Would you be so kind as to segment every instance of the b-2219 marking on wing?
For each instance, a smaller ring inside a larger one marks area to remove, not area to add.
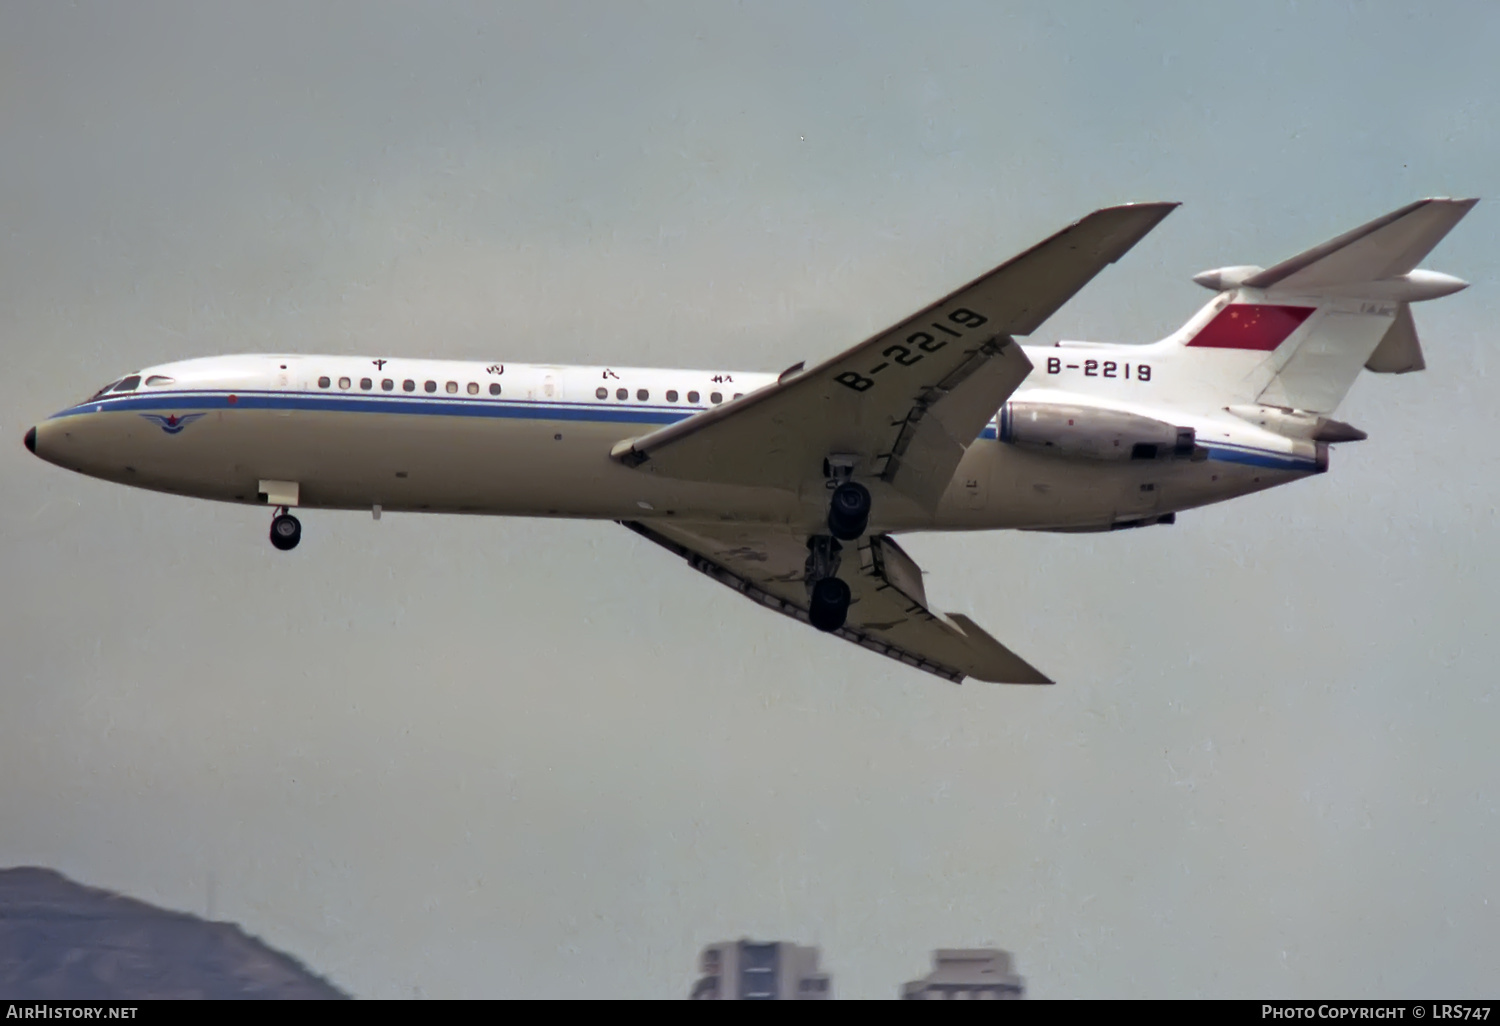
[[[884,349],[880,355],[888,358],[861,374],[853,370],[841,372],[834,380],[857,392],[864,392],[874,385],[874,376],[891,366],[912,367],[923,359],[925,354],[935,353],[947,345],[948,339],[939,338],[925,331],[919,331],[907,336],[906,345],[894,344]],[[973,330],[987,323],[988,317],[966,308],[958,308],[947,315],[947,321],[966,329]],[[963,338],[965,333],[934,320],[930,326],[940,333],[956,338]],[[913,352],[912,345],[921,352]]]

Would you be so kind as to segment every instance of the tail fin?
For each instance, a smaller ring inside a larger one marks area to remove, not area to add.
[[[1227,400],[1322,414],[1332,413],[1343,399],[1362,367],[1385,374],[1421,370],[1425,364],[1408,304],[1447,295],[1467,287],[1459,278],[1415,268],[1478,200],[1427,199],[1414,203],[1269,268],[1233,267],[1204,272],[1193,280],[1221,294],[1162,346],[1182,346],[1198,380],[1219,383]]]

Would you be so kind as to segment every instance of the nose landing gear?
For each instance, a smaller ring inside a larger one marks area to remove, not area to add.
[[[275,548],[282,551],[288,551],[296,547],[300,541],[301,531],[300,521],[289,513],[287,507],[281,506],[277,514],[272,520],[270,530],[270,541]]]

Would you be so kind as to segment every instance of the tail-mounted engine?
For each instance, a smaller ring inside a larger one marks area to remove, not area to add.
[[[1127,412],[1080,405],[1026,402],[1011,402],[1001,408],[999,436],[1001,441],[1021,447],[1064,456],[1103,460],[1205,459],[1207,451],[1196,445],[1194,430]]]

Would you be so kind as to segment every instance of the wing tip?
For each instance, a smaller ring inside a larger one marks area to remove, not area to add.
[[[1023,675],[1015,674],[1008,674],[991,677],[980,676],[973,673],[968,673],[965,679],[971,679],[979,682],[1015,686],[1049,686],[1056,685],[1055,681],[1040,674],[1034,678],[1018,679]]]
[[[1143,218],[1146,222],[1143,228],[1138,229],[1139,237],[1143,237],[1178,207],[1182,205],[1180,201],[1144,201],[1121,203],[1097,209],[1075,221],[1066,231],[1071,231],[1086,223],[1091,222],[1125,219],[1132,223]]]
[[[1163,217],[1182,205],[1182,201],[1133,201],[1102,208],[1099,213],[1115,211],[1159,211]]]
[[[968,676],[986,683],[1032,685],[1050,685],[1056,683],[1003,645],[965,614],[950,612],[945,617],[959,629],[969,643],[970,648],[990,666],[990,672],[984,676],[972,669],[965,671]]]
[[[973,678],[989,683],[1030,686],[1049,686],[1056,685],[1055,681],[1038,672],[1034,671],[1035,675],[1031,676],[1021,673],[1006,674],[1000,675],[994,679],[977,677]]]

